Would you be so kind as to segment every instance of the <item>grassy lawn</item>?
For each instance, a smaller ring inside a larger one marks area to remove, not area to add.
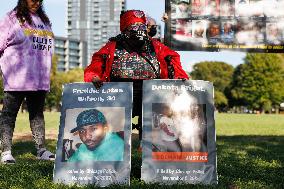
[[[60,117],[60,113],[56,112],[45,112],[45,118],[46,130],[47,138],[52,139],[57,139],[58,134],[59,122]],[[24,136],[25,138],[27,135],[31,135],[31,132],[29,124],[28,113],[19,113],[17,118],[15,130],[14,135],[16,139],[21,138]],[[30,139],[30,137],[27,138]]]
[[[131,183],[131,188],[205,188],[230,188],[234,189],[241,188],[272,188],[270,189],[284,188],[284,115],[279,115],[217,114],[216,118],[217,140],[217,151],[218,161],[217,168],[219,180],[219,184],[215,186],[190,185],[160,186],[156,184],[145,184],[139,180],[139,176],[141,160],[141,155],[136,150],[138,146],[138,141],[133,141]],[[71,187],[52,184],[53,163],[35,160],[35,151],[32,142],[28,140],[22,141],[20,136],[31,131],[29,130],[27,114],[19,114],[16,126],[15,135],[17,139],[14,141],[13,152],[17,160],[17,164],[10,166],[4,165],[0,165],[0,188],[61,188],[80,188],[75,186]],[[57,133],[59,122],[59,113],[46,113],[46,123],[47,133],[51,133],[50,138],[52,139],[47,140],[48,148],[55,151]],[[123,188],[125,187],[112,186],[111,188]],[[94,188],[94,186],[88,186],[82,188]]]
[[[284,115],[279,115],[271,114],[273,115],[240,114],[217,114],[216,119],[216,130],[218,136],[222,136],[251,135],[255,135],[276,136],[280,136],[284,137]]]

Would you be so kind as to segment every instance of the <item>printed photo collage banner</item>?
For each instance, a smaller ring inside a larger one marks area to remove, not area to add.
[[[241,51],[271,53],[284,53],[284,0],[166,0],[166,10],[169,18],[166,22],[166,29],[165,36],[166,42],[172,49],[183,51],[219,51],[224,50]]]
[[[216,143],[213,96],[213,85],[209,82],[201,81],[161,80],[143,81],[143,120],[142,153],[142,169],[136,171],[141,171],[141,178],[147,183],[154,182],[168,184],[186,183],[195,184],[217,184],[216,159]],[[131,135],[133,87],[132,83],[122,82],[104,83],[102,89],[96,90],[91,83],[78,83],[66,84],[63,91],[61,115],[54,171],[54,182],[58,183],[83,185],[92,184],[103,187],[113,184],[130,185],[131,159]]]

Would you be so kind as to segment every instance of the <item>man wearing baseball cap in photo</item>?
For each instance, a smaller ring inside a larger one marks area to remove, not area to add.
[[[143,80],[158,79],[188,79],[186,72],[182,69],[179,54],[169,48],[158,41],[149,37],[147,33],[146,18],[144,12],[139,10],[128,10],[122,12],[120,16],[120,29],[121,33],[115,37],[110,39],[108,43],[97,52],[93,54],[92,61],[90,65],[85,69],[84,78],[85,82],[92,82],[96,88],[100,88],[104,82],[110,81],[113,82],[133,82],[134,97],[133,98],[133,109],[132,116],[139,116],[138,120],[138,124],[135,128],[139,129],[139,137],[141,140],[142,120],[142,86]]]
[[[108,124],[105,117],[102,112],[95,109],[91,109],[83,111],[79,114],[76,120],[77,126],[71,130],[71,133],[78,134],[80,138],[83,143],[68,160],[68,162],[87,161],[123,161],[124,147],[124,141],[115,133],[110,132],[109,129]]]

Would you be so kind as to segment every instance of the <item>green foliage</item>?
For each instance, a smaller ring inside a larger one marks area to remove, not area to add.
[[[223,92],[227,86],[228,86],[231,81],[231,78],[234,70],[233,66],[223,62],[201,62],[194,65],[191,74],[192,79],[203,80],[213,82],[214,86],[214,89],[218,91]]]
[[[215,104],[217,108],[217,109],[221,110],[225,108],[228,104],[228,102],[227,98],[224,93],[231,81],[234,69],[232,66],[223,62],[201,62],[193,66],[193,70],[190,74],[192,78],[192,79],[199,80],[203,80],[213,82],[215,93]]]
[[[214,103],[215,103],[217,107],[221,107],[225,108],[228,104],[228,101],[225,95],[223,95],[225,94],[219,91],[215,91],[214,94],[215,95],[214,98]]]
[[[245,105],[251,108],[256,109],[261,111],[268,110],[273,106],[279,105],[284,99],[284,90],[283,86],[284,80],[284,70],[282,66],[282,62],[278,55],[272,54],[248,54],[245,58],[245,63],[238,66],[235,70],[231,86],[231,95],[234,101],[240,105]]]
[[[281,59],[282,65],[283,70],[284,68],[284,54],[282,53],[280,53],[276,55],[279,55],[277,56]]]
[[[46,108],[50,110],[53,108],[59,109],[62,95],[62,86],[67,83],[78,82],[83,81],[83,69],[79,68],[74,69],[67,72],[57,72],[57,58],[55,55],[52,60],[51,78],[50,91],[47,96],[46,99]]]

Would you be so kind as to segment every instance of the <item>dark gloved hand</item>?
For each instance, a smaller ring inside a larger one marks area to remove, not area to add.
[[[93,78],[92,81],[92,82],[96,89],[100,89],[103,85],[103,81],[100,79],[101,78],[97,76]]]
[[[180,79],[184,82],[188,80],[185,78],[177,78]]]

